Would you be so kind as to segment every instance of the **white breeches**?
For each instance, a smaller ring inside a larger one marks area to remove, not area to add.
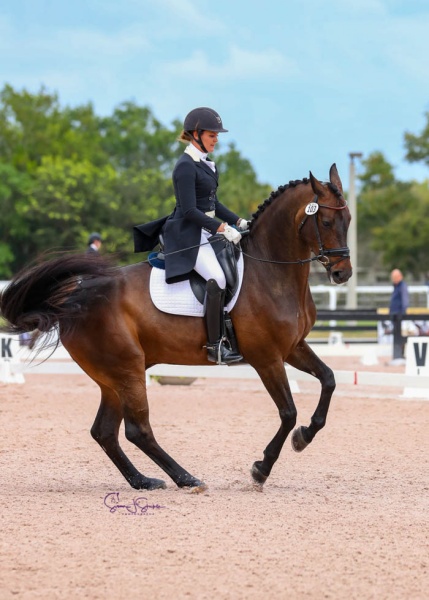
[[[194,268],[194,270],[202,276],[206,280],[215,279],[221,289],[225,289],[226,285],[226,281],[224,273],[217,259],[213,249],[210,243],[208,243],[208,239],[212,234],[202,229],[200,243],[202,244],[199,250],[196,262]]]

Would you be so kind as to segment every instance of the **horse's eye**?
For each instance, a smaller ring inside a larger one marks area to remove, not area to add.
[[[322,220],[322,225],[327,228],[331,227],[331,222],[327,220]]]

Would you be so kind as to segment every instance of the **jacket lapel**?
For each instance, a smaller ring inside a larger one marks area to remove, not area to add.
[[[214,178],[217,183],[218,181],[218,172],[217,167],[215,167],[215,171],[212,170],[208,164],[201,160],[195,163],[197,168],[201,168],[206,173],[210,175]]]

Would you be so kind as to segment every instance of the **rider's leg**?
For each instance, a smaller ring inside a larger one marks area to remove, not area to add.
[[[218,261],[212,246],[208,240],[211,235],[212,234],[203,230],[201,234],[200,246],[196,262],[194,268],[194,270],[198,273],[207,281],[210,279],[214,279],[223,291],[226,287],[226,280],[225,275]]]
[[[211,246],[207,241],[210,234],[203,231],[201,237],[201,244],[194,270],[207,280],[206,309],[205,316],[208,338],[207,348],[208,352],[208,358],[211,362],[215,362],[225,364],[242,360],[242,356],[228,349],[225,345],[225,340],[224,307],[226,280],[222,269]]]
[[[209,279],[207,283],[205,320],[207,329],[207,344],[208,360],[220,364],[227,364],[240,361],[243,357],[239,354],[229,349],[225,344],[225,314],[224,310],[225,290],[222,290],[214,279]]]

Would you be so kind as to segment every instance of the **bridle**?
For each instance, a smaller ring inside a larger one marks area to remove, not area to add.
[[[331,206],[319,203],[318,195],[316,194],[311,202],[306,207],[306,213],[304,218],[297,229],[300,233],[302,229],[309,217],[314,217],[315,227],[318,245],[318,254],[308,259],[299,259],[292,261],[279,261],[254,257],[246,253],[240,248],[241,253],[251,259],[261,262],[273,264],[283,264],[287,265],[296,264],[305,264],[310,262],[319,261],[328,272],[337,264],[343,260],[350,257],[350,251],[349,246],[329,249],[324,248],[319,229],[317,218],[317,213],[319,208],[325,208],[333,210],[344,210],[347,206],[347,202],[340,206]],[[331,263],[329,257],[339,257],[339,259]]]
[[[319,203],[319,199],[316,193],[313,199],[312,203],[306,207],[306,211],[310,205],[316,205],[316,210],[311,215],[306,212],[306,214],[298,229],[299,233],[310,215],[313,216],[314,220],[317,239],[319,249],[319,253],[316,258],[328,271],[335,265],[342,261],[342,260],[350,257],[350,250],[348,246],[344,247],[329,249],[325,249],[323,245],[317,220],[317,213],[319,207],[335,210],[344,210],[347,206],[347,202],[345,201],[344,205],[338,206],[331,206]],[[329,257],[331,256],[336,256],[341,257],[336,261],[330,264]]]

